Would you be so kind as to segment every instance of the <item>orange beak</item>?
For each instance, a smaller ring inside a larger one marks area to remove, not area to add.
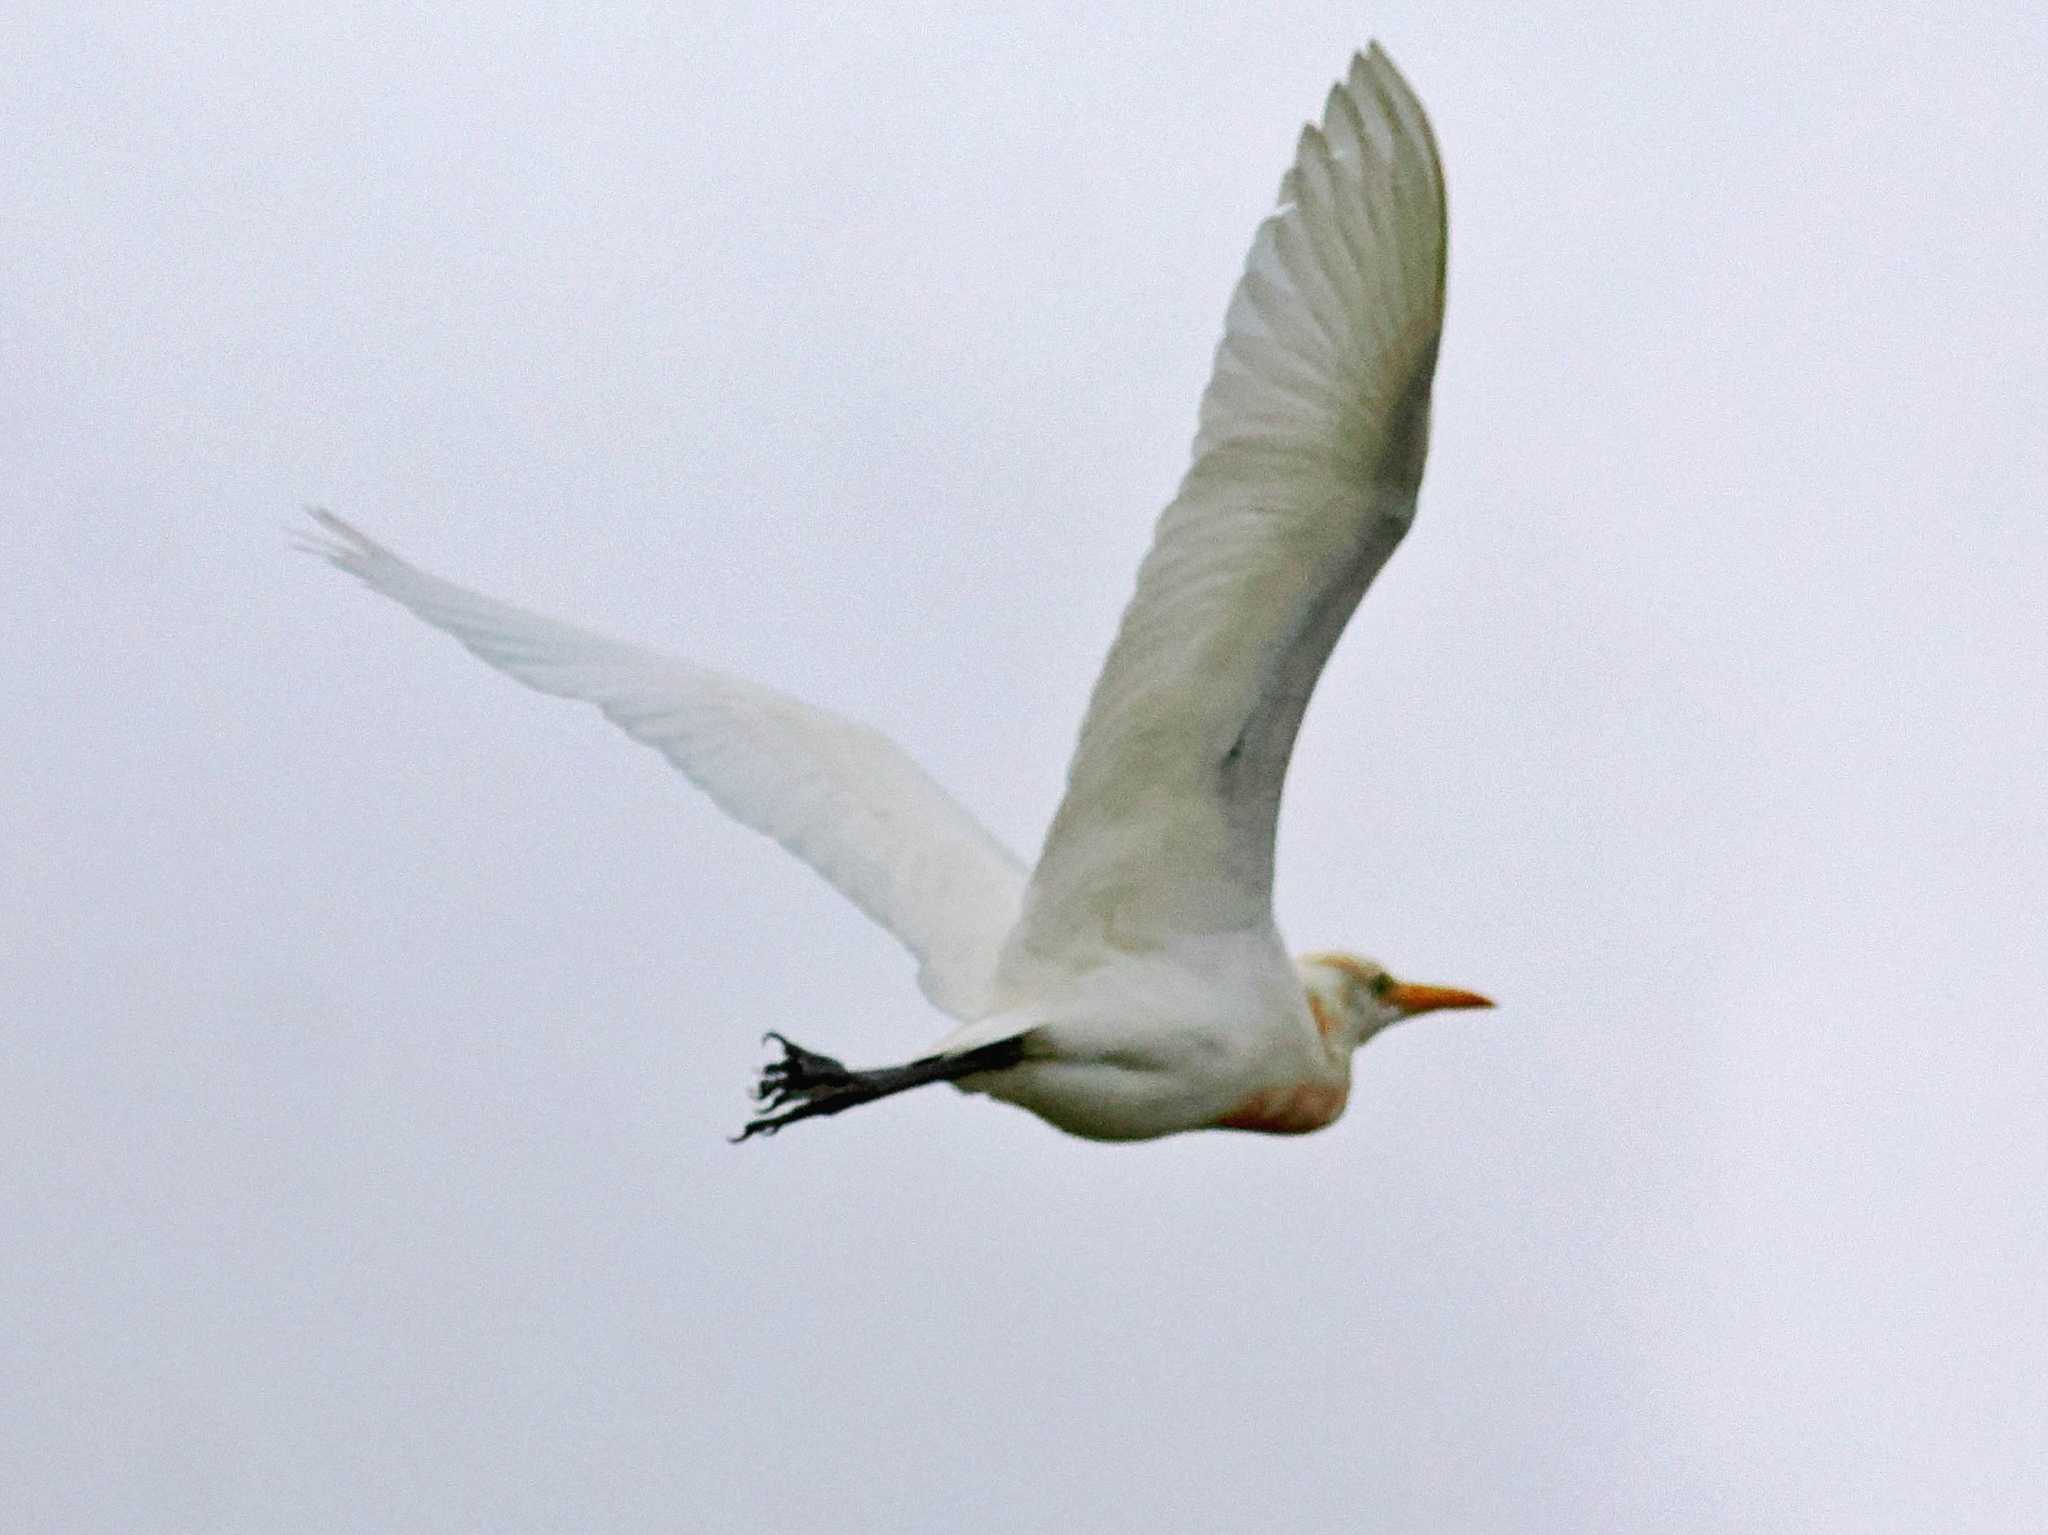
[[[1383,998],[1410,1016],[1437,1010],[1490,1008],[1496,1005],[1489,999],[1473,992],[1445,987],[1404,983],[1396,983],[1383,993]]]

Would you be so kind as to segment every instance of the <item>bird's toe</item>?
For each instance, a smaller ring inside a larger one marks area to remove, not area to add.
[[[782,1057],[765,1065],[753,1093],[755,1100],[772,1109],[825,1092],[843,1089],[852,1084],[854,1076],[839,1060],[805,1048],[771,1030],[764,1038],[781,1046]]]

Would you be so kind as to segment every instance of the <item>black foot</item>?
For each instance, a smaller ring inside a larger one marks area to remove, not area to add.
[[[780,1044],[784,1056],[763,1069],[754,1097],[769,1111],[749,1122],[733,1140],[738,1143],[756,1135],[769,1135],[798,1120],[833,1114],[933,1082],[954,1081],[981,1073],[1008,1069],[1024,1058],[1027,1040],[1019,1035],[957,1054],[927,1056],[904,1064],[863,1071],[850,1070],[837,1060],[800,1047],[772,1031],[763,1038]]]
[[[754,1097],[771,1109],[780,1107],[794,1099],[812,1096],[820,1092],[853,1085],[854,1075],[839,1060],[804,1048],[776,1032],[771,1031],[763,1036],[763,1042],[773,1041],[783,1047],[783,1058],[764,1067]]]
[[[736,1143],[757,1134],[771,1134],[790,1121],[832,1111],[826,1104],[833,1099],[857,1090],[861,1085],[859,1077],[834,1058],[804,1048],[772,1030],[762,1038],[782,1046],[783,1057],[765,1066],[752,1096],[770,1112],[748,1122],[739,1135],[731,1139]]]

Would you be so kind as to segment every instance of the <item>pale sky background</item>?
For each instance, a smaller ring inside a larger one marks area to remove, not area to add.
[[[2048,23],[2038,7],[1323,5],[1004,7],[743,4],[369,7],[35,5],[0,22],[0,484],[8,532],[0,576],[0,1528],[27,1531],[2027,1531],[2048,1519],[2048,748],[2048,113]],[[1036,850],[1088,685],[1185,452],[1228,290],[1304,118],[1370,35],[1383,38],[1434,114],[1452,187],[1452,298],[1421,517],[1326,673],[1291,779],[1277,901],[1295,947],[1345,946],[1502,1001],[1375,1042],[1343,1123],[1299,1142],[1222,1134],[1106,1148],[939,1090],[734,1149],[765,1027],[865,1062],[901,1057],[942,1030],[892,941],[589,712],[525,692],[287,544],[304,503],[327,503],[452,578],[790,688],[888,728],[1021,852]]]

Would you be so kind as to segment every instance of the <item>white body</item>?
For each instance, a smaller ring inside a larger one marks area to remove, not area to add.
[[[781,841],[914,951],[927,997],[961,1023],[934,1048],[942,1055],[1021,1036],[1025,1058],[960,1084],[1017,1104],[1078,1135],[1126,1140],[1221,1124],[1289,1132],[1317,1127],[1342,1111],[1355,1046],[1403,1015],[1377,966],[1341,959],[1290,962],[1271,921],[1273,830],[1288,758],[1315,679],[1356,603],[1410,526],[1427,445],[1429,393],[1444,309],[1445,221],[1442,178],[1422,108],[1376,46],[1331,93],[1320,128],[1305,128],[1277,210],[1262,224],[1229,311],[1188,474],[1165,513],[1084,721],[1066,793],[1034,871],[1027,871],[895,745],[865,727],[775,692],[504,605],[424,573],[325,512],[323,554],[531,687],[595,703],[626,731],[662,752],[732,815]]]
[[[1019,1105],[1070,1133],[1105,1140],[1141,1139],[1217,1124],[1249,1101],[1312,1082],[1329,1090],[1340,1108],[1350,1082],[1350,1044],[1325,1041],[1310,1012],[1300,977],[1275,932],[1270,930],[1176,937],[1155,950],[1105,956],[1100,964],[1047,983],[1023,1008],[956,1031],[940,1048],[956,1048],[1026,1032],[1034,1053],[1014,1068],[966,1080],[961,1086]]]

